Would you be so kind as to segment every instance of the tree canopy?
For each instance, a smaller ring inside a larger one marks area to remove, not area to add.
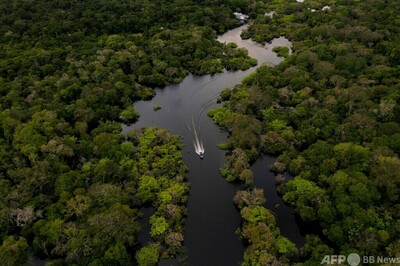
[[[0,256],[5,265],[23,265],[29,257],[37,257],[51,264],[98,265],[132,265],[134,260],[142,265],[154,265],[159,259],[174,256],[183,251],[183,226],[189,184],[185,177],[186,168],[182,161],[180,139],[163,130],[149,129],[121,135],[121,123],[134,123],[140,115],[133,106],[134,101],[154,97],[154,88],[180,82],[188,73],[204,74],[221,72],[225,69],[246,69],[257,63],[242,49],[216,41],[216,35],[238,25],[233,11],[254,12],[260,5],[251,0],[216,1],[168,0],[140,1],[33,1],[15,0],[0,3],[0,138]],[[150,220],[152,242],[140,247],[137,240],[141,225],[141,208],[153,206],[155,211]]]
[[[322,230],[307,237],[307,243],[300,253],[299,261],[307,265],[320,264],[324,254],[346,254],[355,253],[373,256],[383,254],[396,257],[399,253],[399,199],[400,179],[398,138],[400,131],[400,88],[398,52],[399,34],[399,21],[397,17],[400,7],[397,1],[301,1],[269,1],[269,9],[275,11],[272,18],[259,13],[243,36],[264,44],[276,37],[287,36],[292,42],[293,53],[289,56],[279,47],[273,50],[287,59],[275,67],[263,66],[244,80],[241,84],[230,90],[225,90],[221,96],[223,106],[209,113],[217,124],[229,130],[230,135],[226,143],[220,145],[230,151],[227,165],[220,171],[229,181],[240,179],[240,172],[244,172],[260,154],[265,153],[279,156],[271,169],[279,175],[287,171],[295,178],[278,186],[284,201],[290,204],[304,222],[320,226]],[[292,250],[285,240],[274,239],[278,252],[285,250]],[[257,219],[247,210],[242,222]],[[255,256],[245,256],[244,265]],[[245,252],[250,252],[253,248],[251,244]],[[260,257],[268,255],[258,252]]]

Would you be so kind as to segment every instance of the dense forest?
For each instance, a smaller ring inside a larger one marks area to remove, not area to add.
[[[396,1],[353,0],[301,1],[271,0],[269,11],[275,11],[272,17],[259,14],[242,36],[264,44],[279,36],[285,35],[293,42],[293,54],[289,55],[284,47],[273,50],[287,59],[274,68],[263,65],[233,89],[227,89],[220,95],[224,106],[208,113],[216,123],[230,131],[230,137],[220,147],[230,151],[227,165],[220,170],[228,181],[240,180],[248,185],[249,189],[238,194],[234,200],[243,206],[241,198],[245,198],[247,203],[258,206],[264,194],[251,186],[252,176],[250,165],[263,153],[278,156],[276,162],[270,166],[276,175],[283,200],[292,206],[302,221],[315,227],[315,233],[307,236],[305,246],[299,250],[299,257],[289,256],[294,250],[289,242],[265,237],[264,224],[274,227],[274,221],[261,209],[252,211],[265,219],[249,223],[249,212],[242,209],[243,225],[239,233],[248,244],[243,265],[268,265],[293,259],[289,264],[300,262],[305,265],[319,265],[325,255],[357,253],[361,255],[400,257],[400,203],[399,199],[400,183],[400,33],[400,3]],[[279,245],[288,255],[282,260],[279,256]],[[295,178],[284,182],[284,172],[288,172]],[[249,224],[259,229],[249,235]]]
[[[247,51],[232,45],[224,45],[216,41],[216,35],[238,25],[232,12],[239,11],[250,13],[263,12],[264,3],[247,0],[214,1],[168,0],[138,1],[43,1],[13,0],[0,3],[0,253],[1,265],[23,265],[27,262],[45,261],[47,265],[155,265],[160,258],[167,258],[183,252],[183,228],[189,184],[185,176],[186,168],[182,160],[180,139],[163,130],[147,129],[121,135],[121,123],[134,123],[139,115],[132,105],[135,100],[151,98],[154,94],[153,88],[179,82],[189,73],[200,74],[221,72],[225,69],[245,69],[255,65],[256,61],[248,57]],[[150,235],[152,242],[140,247],[137,238],[141,225],[141,208],[151,206],[156,210],[150,218]]]
[[[250,14],[251,26],[242,36],[264,44],[279,36],[285,36],[293,42],[293,54],[283,47],[274,48],[275,53],[287,59],[276,67],[263,66],[234,88],[225,90],[220,96],[223,106],[208,113],[216,123],[230,131],[229,139],[219,147],[229,152],[228,161],[220,173],[229,181],[241,181],[247,186],[232,199],[240,211],[242,223],[238,233],[247,245],[242,265],[291,265],[295,263],[318,265],[326,254],[346,254],[400,256],[400,76],[400,3],[393,0],[330,0],[298,2],[294,0],[182,0],[46,1],[13,0],[0,2],[0,260],[3,265],[23,265],[43,260],[49,265],[155,265],[162,258],[173,257],[184,252],[183,231],[189,187],[185,174],[187,169],[182,160],[180,138],[161,129],[150,128],[121,134],[121,123],[133,123],[140,117],[133,105],[134,101],[154,97],[153,88],[179,82],[189,73],[201,75],[249,68],[257,63],[242,49],[217,42],[216,35],[238,25],[233,12]],[[261,206],[269,196],[252,185],[251,163],[264,153],[278,156],[271,168],[280,182],[279,191],[303,222],[314,227],[316,232],[307,236],[306,245],[298,250],[294,244],[280,234],[273,212]],[[151,242],[141,246],[137,239],[141,228],[142,208],[152,206],[155,210],[149,221]],[[295,178],[285,182],[283,175],[287,171]],[[275,11],[270,17],[264,13]]]

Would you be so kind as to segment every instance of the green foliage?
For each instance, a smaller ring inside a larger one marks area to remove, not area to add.
[[[183,240],[182,229],[188,187],[183,178],[186,170],[181,157],[179,139],[162,130],[150,129],[132,134],[127,141],[120,134],[120,122],[134,122],[138,117],[132,101],[154,97],[153,87],[179,82],[190,72],[197,74],[214,73],[227,69],[245,69],[257,64],[243,49],[218,43],[215,35],[237,25],[231,13],[237,10],[250,14],[254,21],[242,35],[264,44],[279,36],[288,36],[293,43],[294,53],[275,69],[264,65],[243,81],[243,85],[222,95],[225,106],[210,113],[216,123],[229,129],[231,134],[224,148],[233,151],[222,171],[229,180],[241,180],[250,185],[252,178],[250,164],[262,152],[286,156],[284,164],[298,177],[281,187],[283,196],[303,219],[319,223],[326,238],[308,237],[303,259],[308,266],[318,264],[322,255],[355,250],[359,253],[397,255],[399,248],[398,208],[400,133],[399,81],[398,70],[400,51],[398,1],[330,1],[330,11],[321,11],[322,4],[311,1],[300,3],[284,1],[111,1],[32,1],[5,1],[1,3],[0,34],[0,191],[0,230],[3,241],[0,251],[3,265],[25,265],[28,246],[34,246],[34,253],[54,263],[85,265],[114,264],[128,265],[139,229],[138,210],[145,204],[156,207],[157,246],[144,246],[135,256],[144,265],[155,265],[161,251],[166,257],[177,253]],[[244,254],[244,265],[292,264],[292,245],[280,237],[270,216],[256,206],[263,202],[243,196],[238,201],[247,219],[240,233],[249,245]],[[263,16],[267,9],[277,11],[273,19]],[[285,53],[282,48],[276,48],[277,53]]]
[[[337,251],[346,254],[353,252],[368,254],[384,254],[396,246],[400,232],[396,222],[399,218],[398,211],[399,170],[398,164],[400,131],[399,118],[399,79],[398,74],[399,51],[398,19],[399,3],[368,1],[334,1],[323,4],[311,0],[300,3],[284,1],[270,1],[271,9],[276,11],[273,17],[257,16],[242,36],[263,44],[278,36],[287,36],[292,42],[293,53],[275,68],[263,66],[243,80],[242,84],[222,95],[224,110],[210,111],[216,114],[228,114],[223,123],[231,135],[224,147],[232,152],[239,149],[244,150],[251,162],[262,152],[280,156],[273,168],[278,175],[287,169],[296,177],[278,187],[285,201],[291,205],[302,219],[318,224],[322,229],[321,236],[308,236],[300,260],[305,265],[318,265],[323,256]],[[268,259],[271,252],[254,248],[250,242],[244,254],[243,265],[274,264]],[[244,164],[235,165],[236,157],[228,154],[228,163],[224,169],[225,176],[237,181],[235,170],[243,168]],[[245,217],[249,220],[249,201],[243,192],[235,196],[235,201],[242,209],[246,208]],[[277,257],[279,249],[284,250],[285,243],[278,237],[270,242],[281,244],[273,253]],[[274,51],[282,56],[286,49],[277,46]],[[289,254],[287,263],[291,265],[296,258]],[[331,7],[328,12],[320,9],[326,4]],[[258,141],[247,141],[254,136]],[[251,127],[259,129],[250,132]]]
[[[249,68],[257,65],[257,60],[252,58],[248,59],[240,58],[232,58],[234,59],[229,59],[226,63],[226,68],[229,70],[245,70]]]
[[[272,51],[276,53],[279,57],[282,57],[287,58],[289,55],[289,48],[285,46],[277,46],[273,48]]]
[[[25,265],[27,261],[28,257],[28,246],[27,242],[24,237],[19,237],[19,239],[17,239],[13,236],[8,236],[3,242],[1,246],[0,247],[0,258],[2,262],[3,265],[10,266]]]
[[[105,261],[106,264],[119,265],[130,265],[130,257],[124,246],[121,242],[117,242],[116,245],[110,247],[106,252],[104,257]]]
[[[221,108],[214,109],[208,112],[208,115],[212,118],[215,123],[222,127],[227,125],[226,122],[226,121],[228,118],[230,116],[234,113],[227,108],[225,107],[219,107]]]
[[[365,148],[361,146],[350,143],[340,143],[334,147],[334,151],[337,158],[340,158],[340,166],[341,168],[352,167],[350,166],[356,167],[360,170],[365,170],[368,165],[368,160],[371,156],[368,148]]]
[[[265,222],[267,221],[267,212],[268,212],[264,207],[260,206],[257,206],[253,207],[245,207],[241,210],[241,214],[245,221],[250,222],[248,223]]]
[[[150,176],[142,176],[139,183],[138,190],[138,196],[141,201],[141,202],[145,203],[154,200],[155,196],[158,191],[160,186],[156,179],[154,177]]]
[[[164,217],[160,217],[152,215],[150,219],[151,228],[150,233],[151,236],[156,238],[165,234],[169,227],[169,226],[166,219]]]
[[[235,196],[234,199],[235,204],[241,209],[246,206],[255,206],[263,204],[266,200],[264,196],[264,191],[261,189],[254,188],[253,190],[249,191],[238,191]],[[269,224],[273,224],[276,223],[272,220],[268,221]]]
[[[324,244],[323,243],[319,237],[312,235],[306,237],[306,243],[303,249],[304,253],[307,256],[304,256],[310,259],[303,264],[309,266],[315,265],[321,263],[321,258],[322,258],[327,254],[332,254],[333,250],[333,249],[328,246]]]
[[[300,215],[304,220],[309,221],[316,219],[315,209],[318,209],[321,203],[325,200],[326,194],[324,190],[320,188],[310,181],[299,178],[295,178],[295,179],[288,182],[284,187],[285,192],[284,193],[283,199],[288,202],[296,206],[300,212]]]
[[[230,182],[236,180],[240,180],[248,184],[252,183],[253,174],[250,168],[249,159],[245,151],[239,148],[233,151],[231,156],[228,158],[228,162],[226,166],[222,167],[220,170],[221,174]]]
[[[384,156],[378,158],[377,164],[373,165],[371,171],[371,175],[375,183],[383,195],[385,195],[390,201],[395,202],[398,200],[399,196],[397,192],[400,184],[400,178],[399,174],[400,168],[400,160],[396,157],[382,157]]]
[[[140,229],[138,208],[146,204],[160,204],[157,196],[160,190],[166,191],[171,197],[175,207],[165,205],[158,210],[172,220],[173,226],[169,226],[169,219],[160,216],[166,226],[179,234],[182,229],[182,222],[185,212],[183,206],[187,200],[188,187],[183,178],[186,171],[180,152],[181,145],[178,137],[168,134],[165,130],[149,129],[137,132],[127,139],[120,135],[120,124],[109,122],[102,123],[89,134],[79,132],[81,139],[75,136],[62,139],[54,136],[67,132],[74,133],[74,129],[57,119],[53,112],[43,112],[35,116],[27,125],[21,127],[21,135],[24,127],[34,131],[47,143],[27,154],[19,153],[21,164],[7,170],[9,176],[15,176],[16,186],[11,188],[4,179],[0,179],[3,189],[10,188],[9,193],[15,193],[15,205],[11,206],[6,192],[0,200],[2,208],[0,224],[6,233],[4,216],[11,217],[12,221],[8,226],[14,231],[20,231],[33,239],[28,242],[21,236],[18,241],[11,237],[7,238],[3,245],[1,253],[11,258],[4,259],[5,263],[13,259],[10,265],[22,265],[27,257],[26,250],[29,244],[33,246],[35,254],[45,257],[50,255],[61,259],[69,264],[86,265],[108,264],[119,265],[131,265],[131,256],[128,252],[136,245],[137,235]],[[173,248],[160,237],[158,245],[165,253],[173,255],[183,251],[179,247],[184,237],[178,239]],[[24,147],[27,139],[20,135],[15,147]],[[31,167],[24,162],[35,162]],[[171,214],[167,213],[164,209],[171,208]],[[10,255],[10,250],[19,254]],[[21,192],[28,188],[29,193]],[[83,156],[76,158],[75,153]],[[143,157],[149,162],[144,164]]]
[[[279,131],[286,128],[286,122],[282,120],[276,119],[267,124],[267,126],[268,130],[277,131]]]
[[[297,254],[297,249],[293,243],[280,235],[279,231],[276,227],[275,218],[271,212],[262,206],[265,200],[264,195],[264,190],[255,188],[247,191],[238,191],[234,198],[235,204],[241,209],[240,213],[243,220],[243,225],[239,231],[242,238],[246,241],[247,245],[244,255],[243,261],[241,265],[267,265],[277,261],[284,262],[293,257]]]
[[[123,121],[129,123],[134,122],[138,119],[139,115],[133,106],[134,105],[130,105],[124,110],[120,113],[120,116]]]
[[[291,242],[291,241],[286,238],[281,236],[276,239],[275,243],[274,243],[278,253],[286,256],[289,258],[294,257],[297,253],[297,249],[294,243]]]
[[[136,259],[138,263],[139,266],[151,266],[156,265],[159,259],[159,253],[158,249],[156,245],[151,245],[151,244],[141,248],[137,253],[136,255]]]

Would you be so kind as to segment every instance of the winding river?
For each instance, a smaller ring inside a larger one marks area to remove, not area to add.
[[[183,155],[184,161],[189,169],[188,177],[191,184],[188,206],[188,217],[185,224],[185,240],[184,244],[187,250],[187,264],[197,266],[223,265],[231,266],[238,265],[242,259],[244,248],[243,244],[235,232],[240,227],[240,216],[232,201],[236,191],[240,189],[241,185],[228,183],[219,173],[219,169],[225,162],[225,152],[217,148],[217,144],[225,142],[228,134],[222,130],[207,117],[207,111],[217,107],[216,99],[223,89],[240,83],[244,77],[256,70],[256,66],[246,71],[226,71],[220,74],[200,76],[189,75],[179,84],[156,89],[156,96],[150,101],[140,101],[135,103],[135,108],[140,112],[140,118],[137,123],[130,126],[124,126],[123,131],[145,127],[156,127],[168,129],[171,133],[181,135],[184,146]],[[240,33],[248,25],[243,25],[218,37],[218,42],[233,42],[247,49],[250,55],[258,60],[258,66],[265,63],[275,65],[282,61],[271,49],[275,46],[290,46],[290,42],[285,38],[281,37],[273,40],[271,44],[264,47],[249,40],[241,40]],[[268,207],[274,209],[276,204],[284,205],[281,201],[275,190],[273,175],[267,169],[269,163],[274,162],[272,157],[265,156],[253,166],[256,186],[264,188],[267,192]],[[288,207],[282,206],[278,209],[277,216],[278,224],[282,233],[298,245],[302,245],[304,240],[296,223],[294,215]],[[205,151],[204,158],[200,159],[195,150],[200,144]],[[154,111],[154,106],[161,106],[160,111]]]

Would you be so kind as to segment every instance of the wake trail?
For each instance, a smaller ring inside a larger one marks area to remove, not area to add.
[[[186,124],[189,131],[194,133],[194,138],[193,145],[196,153],[202,158],[203,155],[205,151],[204,148],[200,135],[200,118],[207,104],[219,96],[219,94],[208,99],[201,105],[199,113],[197,117],[197,121],[196,120],[195,122],[193,109],[191,113],[192,113],[191,123],[190,124],[188,120],[186,120]],[[189,98],[186,104],[185,109],[188,110],[188,108],[192,102],[196,94],[202,91],[203,88],[212,83],[217,81],[223,77],[223,75],[215,79],[212,79],[201,86],[192,93]],[[196,127],[196,122],[197,122],[197,126]]]
[[[200,120],[203,113],[208,106],[209,106],[210,102],[211,102],[220,96],[218,93],[217,95],[215,95],[204,102],[201,107],[200,111],[197,118],[198,124],[198,128],[200,133]]]
[[[190,105],[192,101],[195,94],[201,91],[201,89],[202,89],[208,85],[212,83],[217,81],[223,77],[223,75],[221,75],[221,76],[215,79],[212,79],[201,86],[192,93],[187,102],[186,107]]]
[[[195,141],[193,143],[196,153],[200,156],[202,156],[205,152],[203,144],[200,137],[200,132],[201,128],[200,125],[201,117],[206,108],[209,106],[212,101],[219,97],[219,93],[209,98],[204,102],[202,104],[199,113],[198,112],[196,123],[197,121],[197,127],[196,125],[193,113],[192,114],[192,126],[194,130]]]
[[[192,114],[192,124],[193,126],[195,139],[193,143],[195,151],[199,156],[203,156],[204,152],[204,147],[202,142],[200,138],[199,137],[198,133],[195,126],[194,120],[194,116]]]

